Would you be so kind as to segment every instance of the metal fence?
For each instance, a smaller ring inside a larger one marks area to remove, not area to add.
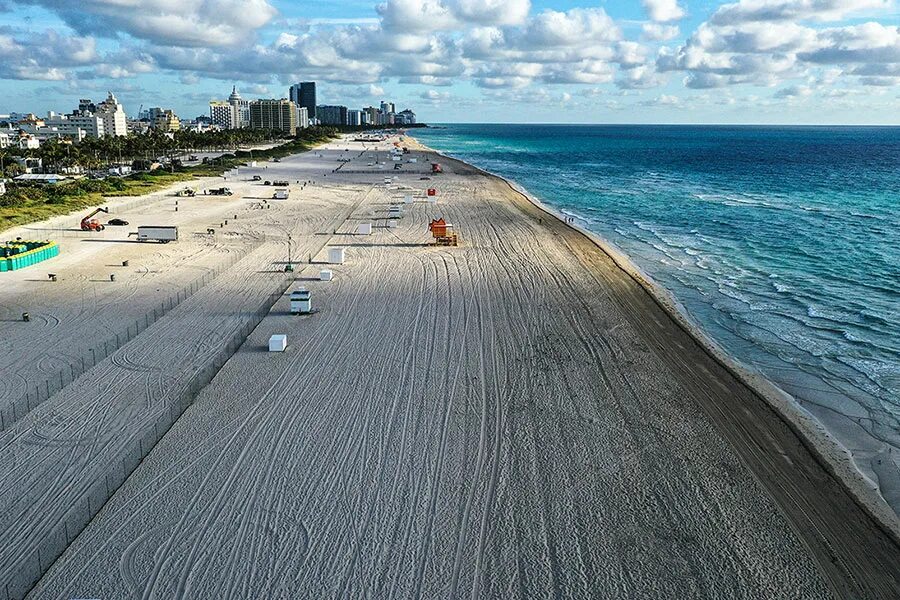
[[[43,380],[30,380],[23,395],[0,407],[0,432],[4,431],[43,402],[70,384],[98,363],[139,334],[186,299],[191,296],[241,259],[243,255],[239,253],[225,263],[206,273],[203,277],[178,291],[142,317],[127,325],[124,330],[89,348],[55,374]]]
[[[203,388],[208,384],[270,311],[272,307],[293,282],[293,277],[284,277],[258,310],[244,314],[246,318],[204,368],[185,381],[172,388],[164,411],[154,416],[144,431],[137,434],[120,450],[118,460],[110,464],[106,476],[98,480],[73,504],[65,517],[40,541],[36,550],[19,558],[17,564],[0,566],[0,600],[21,600],[63,552],[75,539],[190,405]],[[152,323],[148,318],[128,328],[128,335],[116,337],[116,343],[122,345]],[[107,342],[104,346],[107,355],[95,357],[98,362],[116,350]],[[160,309],[170,310],[178,303],[171,300]],[[164,314],[154,310],[156,320]]]

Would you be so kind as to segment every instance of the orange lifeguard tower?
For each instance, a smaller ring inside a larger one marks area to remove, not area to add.
[[[458,236],[453,230],[453,225],[447,223],[441,218],[436,220],[432,220],[429,225],[429,229],[434,237],[435,245],[444,246],[458,246]]]

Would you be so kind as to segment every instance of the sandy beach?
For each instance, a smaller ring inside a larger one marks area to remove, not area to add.
[[[6,233],[59,240],[63,254],[46,264],[3,275],[0,291],[0,416],[0,533],[0,598],[539,598],[895,598],[900,596],[900,552],[894,515],[854,486],[803,427],[745,382],[743,374],[698,339],[651,285],[586,233],[569,226],[499,178],[430,151],[406,139],[413,152],[393,171],[388,142],[375,147],[344,139],[304,154],[195,184],[198,189],[228,184],[233,197],[175,199],[169,190],[148,201],[128,198],[111,204],[131,225],[97,234],[75,232],[75,215]],[[166,246],[125,241],[138,224],[178,224],[180,240]],[[460,247],[433,247],[427,224],[439,216],[454,224]],[[287,292],[302,285],[312,292],[313,315],[290,315]],[[334,281],[317,279],[332,246],[346,247],[346,264],[332,266]],[[290,199],[278,200],[254,176],[291,181]],[[265,351],[272,333],[289,337],[284,354]],[[389,219],[389,206],[400,203],[403,218]],[[445,173],[431,176],[430,161],[440,160]],[[372,223],[372,235],[356,234],[360,223]],[[288,246],[297,270],[285,274]]]

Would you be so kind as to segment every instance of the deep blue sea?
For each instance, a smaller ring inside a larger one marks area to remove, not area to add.
[[[548,205],[576,217],[579,223],[614,243],[681,302],[693,320],[736,358],[759,371],[794,396],[850,446],[862,431],[894,447],[900,444],[900,128],[824,127],[451,125],[413,132],[424,144],[515,181]]]

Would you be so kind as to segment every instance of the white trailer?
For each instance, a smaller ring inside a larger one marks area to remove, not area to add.
[[[289,190],[285,189],[279,189],[274,192],[273,199],[278,200],[285,200],[289,198]]]
[[[174,226],[139,226],[136,234],[138,242],[157,241],[161,243],[167,243],[171,241],[177,241],[178,237],[178,229]]]

